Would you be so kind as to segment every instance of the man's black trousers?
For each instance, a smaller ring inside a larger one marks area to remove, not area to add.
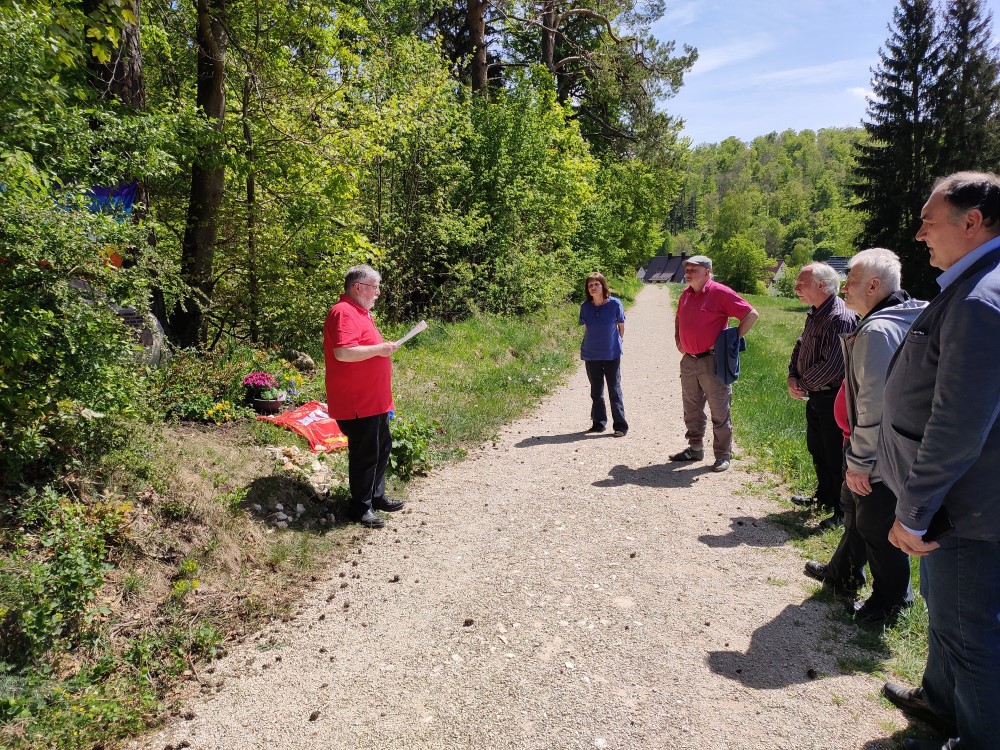
[[[349,482],[351,497],[348,513],[354,521],[372,509],[372,502],[383,499],[385,490],[385,474],[391,452],[392,442],[389,426],[388,412],[378,415],[347,420],[337,420],[337,424],[348,440],[349,468]]]
[[[817,479],[816,499],[818,505],[832,512],[840,514],[840,492],[843,481],[842,465],[843,461],[843,432],[835,420],[833,410],[837,389],[832,388],[825,391],[810,391],[806,407],[807,430],[806,435],[808,450],[812,458]]]

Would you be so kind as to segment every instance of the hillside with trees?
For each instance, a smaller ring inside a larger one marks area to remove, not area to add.
[[[679,196],[666,222],[670,235],[665,245],[665,252],[706,253],[714,259],[718,277],[741,291],[756,291],[762,270],[782,259],[791,267],[798,267],[811,260],[853,254],[863,223],[851,188],[856,149],[867,140],[863,130],[850,128],[795,132],[791,130],[759,137],[748,144],[731,137],[719,144],[698,146],[690,151]]]

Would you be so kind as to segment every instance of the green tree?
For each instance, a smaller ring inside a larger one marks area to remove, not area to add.
[[[943,9],[941,86],[937,104],[936,116],[940,124],[942,145],[941,157],[937,166],[939,177],[960,170],[981,169],[996,170],[1000,165],[1000,84],[998,80],[998,58],[991,31],[992,16],[983,6],[982,0],[950,0]]]
[[[941,59],[934,8],[928,0],[900,0],[894,12],[890,35],[879,53],[880,63],[873,72],[872,87],[875,96],[870,100],[864,126],[871,140],[859,146],[856,188],[865,217],[864,240],[867,245],[887,247],[897,252],[902,259],[907,287],[919,296],[933,295],[933,277],[926,262],[926,253],[918,250],[914,239],[915,223],[935,173],[939,157],[939,124],[934,117],[941,70]]]

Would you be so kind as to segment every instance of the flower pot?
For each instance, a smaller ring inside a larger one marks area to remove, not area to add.
[[[253,398],[252,403],[253,407],[258,414],[273,414],[279,412],[282,408],[285,401],[284,399],[261,399]]]

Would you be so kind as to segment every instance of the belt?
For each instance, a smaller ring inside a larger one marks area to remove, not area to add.
[[[807,391],[808,394],[823,394],[833,392],[835,389],[835,387],[831,385],[823,388],[812,390]],[[836,388],[839,388],[839,384],[838,386]]]
[[[704,352],[696,354],[687,353],[685,355],[696,359],[700,359],[714,354],[715,352],[714,347]]]

